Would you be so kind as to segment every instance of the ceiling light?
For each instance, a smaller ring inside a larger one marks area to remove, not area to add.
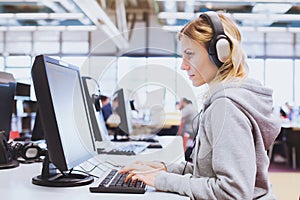
[[[256,3],[252,9],[252,12],[255,13],[264,13],[266,14],[271,13],[286,13],[292,6],[292,4],[290,3]]]
[[[68,19],[73,19],[77,20],[84,17],[85,15],[82,13],[49,13],[49,18],[52,19],[61,19],[59,20]]]
[[[257,27],[256,30],[262,32],[286,32],[289,30],[285,27]]]
[[[64,26],[39,26],[38,25],[37,30],[42,31],[62,31],[66,30],[66,27]]]
[[[36,27],[34,26],[11,26],[6,30],[11,31],[36,31]]]
[[[68,26],[65,28],[69,31],[93,31],[97,30],[97,27],[95,26]]]
[[[0,19],[11,18],[15,17],[14,16],[14,14],[12,13],[0,13]]]
[[[16,19],[23,19],[21,20],[26,19],[43,19],[48,18],[48,14],[46,13],[16,13],[15,16]]]
[[[158,14],[158,18],[163,19],[184,19],[189,20],[195,17],[195,14],[194,13],[178,12],[161,12]]]
[[[168,31],[175,32],[179,32],[183,27],[184,26],[162,26],[162,29]]]

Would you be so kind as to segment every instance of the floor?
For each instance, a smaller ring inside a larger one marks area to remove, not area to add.
[[[272,184],[273,189],[273,193],[277,196],[277,200],[300,200],[300,172],[270,172],[269,174],[269,178]]]
[[[300,200],[300,170],[299,166],[297,169],[292,169],[291,165],[286,164],[286,163],[277,162],[273,162],[270,164],[269,171],[269,178],[272,184],[274,194],[276,195],[277,199],[278,200]]]

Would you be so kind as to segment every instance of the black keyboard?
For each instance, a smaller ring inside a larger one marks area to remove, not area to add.
[[[120,174],[119,175],[118,170],[112,169],[109,174],[105,177],[99,185],[95,187],[90,187],[90,192],[101,193],[126,193],[141,194],[145,193],[146,189],[145,187],[146,185],[142,182],[137,180],[133,181],[130,179],[125,183],[126,174]]]

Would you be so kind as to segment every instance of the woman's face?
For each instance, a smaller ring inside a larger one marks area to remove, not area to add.
[[[190,80],[192,81],[192,83],[195,87],[200,86],[213,80],[218,70],[217,66],[212,63],[210,59],[207,51],[206,48],[188,37],[188,36],[183,35],[181,39],[181,43],[183,54],[183,61],[181,67],[182,70],[186,70]]]

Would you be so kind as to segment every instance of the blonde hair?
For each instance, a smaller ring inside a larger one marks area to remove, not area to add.
[[[230,47],[231,51],[229,56],[222,66],[219,69],[214,81],[221,81],[221,82],[233,79],[237,77],[239,78],[243,78],[247,77],[248,72],[248,68],[247,64],[245,60],[245,55],[241,43],[241,34],[236,24],[230,19],[220,12],[217,12],[223,26],[225,34],[226,34],[230,43]],[[208,49],[209,42],[210,42],[213,36],[213,30],[210,24],[203,18],[198,18],[193,20],[183,27],[183,28],[180,32],[179,37],[179,41],[183,35],[187,36],[191,39],[203,45]]]

